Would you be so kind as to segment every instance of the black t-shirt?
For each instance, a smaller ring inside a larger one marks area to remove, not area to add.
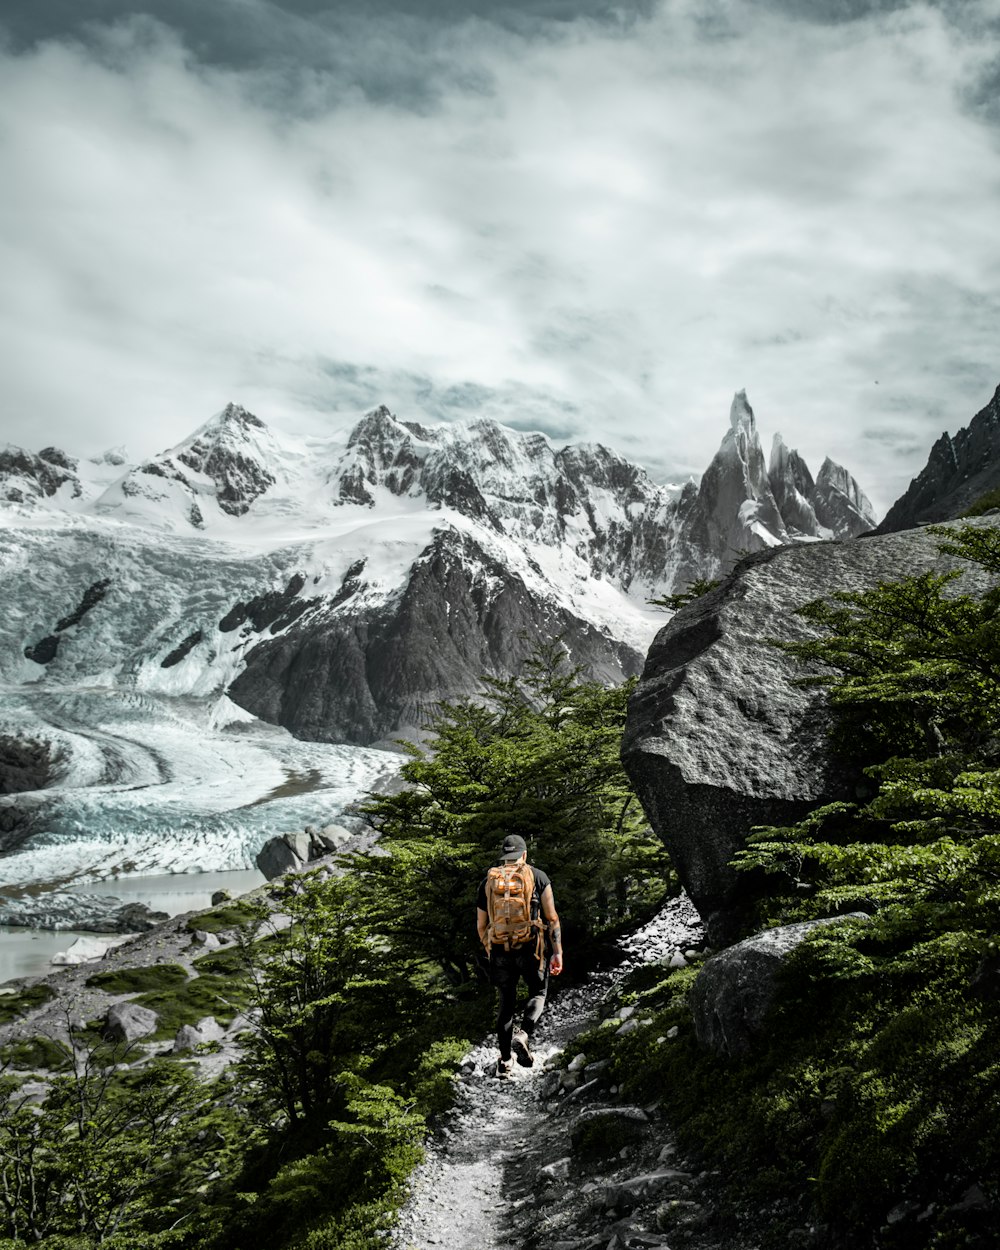
[[[533,874],[535,885],[531,905],[531,919],[538,919],[541,915],[541,897],[545,890],[551,883],[550,879],[545,872],[528,864]],[[483,911],[488,911],[486,891],[487,880],[485,876],[479,888],[477,898],[477,907]]]

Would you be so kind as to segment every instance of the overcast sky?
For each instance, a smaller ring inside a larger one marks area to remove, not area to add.
[[[852,469],[881,513],[923,465],[933,439],[966,424],[1000,384],[1000,0],[911,3],[877,0],[351,0],[151,0],[140,8],[109,0],[5,0],[0,18],[0,441],[91,454],[123,442],[137,458],[178,441],[232,399],[280,430],[321,433],[384,401],[403,418],[439,421],[486,415],[566,441],[603,440],[666,479],[703,471],[723,435],[733,392],[745,387],[766,443],[777,430],[817,469],[825,453]]]

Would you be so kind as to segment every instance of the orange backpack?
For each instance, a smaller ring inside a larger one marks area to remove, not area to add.
[[[488,950],[496,945],[508,950],[522,947],[532,941],[536,942],[536,958],[542,960],[544,927],[542,920],[531,918],[531,906],[535,885],[534,873],[526,863],[507,862],[498,867],[491,868],[487,874],[486,893],[489,922],[486,944]]]

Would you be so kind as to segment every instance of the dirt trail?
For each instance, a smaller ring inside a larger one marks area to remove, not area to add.
[[[556,994],[539,1027],[534,1048],[536,1059],[534,1069],[515,1068],[512,1078],[503,1082],[492,1075],[498,1052],[491,1040],[474,1049],[464,1061],[455,1107],[428,1146],[427,1158],[413,1177],[411,1198],[404,1208],[393,1244],[399,1250],[518,1250],[542,1231],[533,1188],[518,1198],[517,1172],[534,1172],[568,1152],[566,1117],[555,1121],[551,1111],[551,1065],[579,1033],[599,1020],[600,1006],[608,991],[636,964],[669,957],[699,941],[700,928],[695,910],[685,898],[674,900],[645,928],[622,944],[626,961],[612,972],[593,973],[580,987]],[[535,1244],[546,1246],[586,1246],[586,1240],[560,1241],[555,1228]]]

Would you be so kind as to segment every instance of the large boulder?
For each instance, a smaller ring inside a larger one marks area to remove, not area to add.
[[[828,743],[830,721],[823,689],[793,684],[804,673],[800,665],[769,642],[812,637],[814,628],[795,613],[802,604],[839,590],[861,591],[904,575],[959,566],[970,571],[960,581],[961,590],[981,590],[988,580],[980,570],[939,554],[935,536],[922,529],[896,534],[782,547],[746,557],[719,587],[685,605],[658,634],[648,654],[643,676],[630,702],[621,759],[655,830],[662,838],[714,945],[731,941],[738,932],[741,907],[751,887],[730,865],[754,826],[794,823],[819,803],[856,797],[859,778],[834,756]]]
[[[132,1043],[156,1031],[158,1020],[157,1012],[133,1002],[124,1002],[113,1005],[107,1013],[104,1032],[106,1037],[111,1040]]]
[[[305,835],[288,834],[270,839],[258,853],[255,859],[256,865],[269,881],[289,872],[301,871],[308,864],[308,838],[302,847],[304,854],[300,855],[297,850]]]
[[[801,922],[764,931],[731,946],[708,960],[699,973],[691,992],[691,1003],[696,1035],[700,1044],[721,1056],[736,1056],[748,1052],[763,1032],[765,1020],[777,993],[778,975],[787,956],[814,930],[849,918],[869,920],[865,913],[850,913],[844,916]]]
[[[207,1016],[198,1021],[197,1025],[182,1025],[177,1031],[172,1049],[174,1053],[179,1053],[189,1050],[194,1050],[201,1044],[220,1041],[225,1035],[225,1031],[213,1016]]]

